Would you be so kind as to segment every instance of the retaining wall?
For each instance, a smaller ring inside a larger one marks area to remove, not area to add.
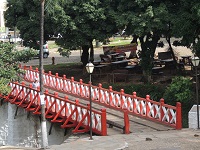
[[[17,106],[9,103],[4,103],[0,108],[0,146],[7,145],[16,146],[29,147],[40,148],[41,146],[41,128],[40,119],[38,115],[32,115],[31,112],[28,116],[28,112],[23,108],[18,108],[17,114],[15,117],[15,114]],[[63,143],[63,141],[65,141],[68,136],[68,135],[64,136],[64,129],[60,128],[60,126],[55,124],[52,129],[50,135],[48,135],[48,141],[49,145],[55,145]],[[47,130],[48,132],[51,124],[49,121],[45,121],[47,122]]]

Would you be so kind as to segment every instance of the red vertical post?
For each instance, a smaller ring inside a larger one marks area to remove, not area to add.
[[[74,94],[73,92],[74,90],[73,84],[74,80],[74,77],[71,77],[71,91],[70,92]]]
[[[32,92],[30,92],[30,103],[32,101],[33,97]],[[30,84],[29,87],[30,88],[32,89],[32,84]]]
[[[111,94],[112,90],[112,86],[109,86],[109,106],[112,106],[112,98]]]
[[[58,76],[59,78],[58,73],[56,73],[55,80],[56,84],[55,82],[55,88],[58,89]]]
[[[56,92],[54,93],[55,103],[55,110],[56,114],[58,110],[58,104],[57,100],[58,96],[58,92]]]
[[[35,73],[34,79],[35,77],[38,78],[39,78],[39,72],[38,68],[36,68]]]
[[[136,92],[133,92],[133,113],[137,113],[135,112],[136,108],[136,104],[134,100],[135,98],[136,100],[137,94]]]
[[[62,90],[65,91],[67,85],[65,84],[66,76],[67,75],[63,75],[63,79],[62,82],[63,80],[63,85]]]
[[[77,98],[75,101],[75,105],[76,109],[75,107],[76,111],[76,122],[77,122],[79,114],[78,113],[77,105],[79,105],[79,100]]]
[[[31,66],[30,65],[29,70],[30,75],[29,80],[32,81],[33,81],[33,71]]]
[[[120,92],[120,105],[122,106],[119,106],[123,109],[122,107],[124,106],[124,102],[122,98],[122,97],[124,93],[124,89],[121,89]]]
[[[99,100],[98,98],[99,102],[102,102],[102,96],[101,91],[102,85],[103,84],[99,83],[98,88],[99,88],[98,93],[99,94],[98,96]]]
[[[80,84],[79,87],[80,91],[79,95],[80,94],[81,97],[82,95],[82,91],[83,93],[82,88],[83,80],[81,79],[79,80]]]
[[[164,99],[162,97],[160,100],[160,120],[162,123],[162,119],[164,116],[164,112],[162,106],[163,108],[164,103]]]
[[[107,136],[107,129],[106,116],[106,109],[104,108],[102,109],[101,110],[102,113],[101,118],[101,124],[102,130],[101,128],[102,134],[102,136]]]
[[[68,112],[69,112],[68,107],[65,107],[65,116],[67,116]],[[65,104],[69,101],[68,98],[68,96],[63,97],[65,98]],[[67,105],[66,104],[66,106],[67,106]]]
[[[47,80],[46,83],[47,81],[47,86],[50,86],[51,88],[51,83],[50,85],[51,80],[50,82],[51,71],[49,71],[47,76]]]
[[[150,96],[148,95],[146,95],[146,117],[150,117],[148,116],[150,109],[148,105],[148,103],[150,100]]]
[[[130,134],[130,125],[129,121],[128,110],[126,109],[124,109],[124,125],[125,129],[124,130],[125,134]]]
[[[176,128],[177,130],[181,130],[182,128],[182,115],[181,108],[181,104],[182,103],[178,102],[176,104]]]

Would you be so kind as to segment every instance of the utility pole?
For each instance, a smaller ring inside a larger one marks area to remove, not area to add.
[[[41,10],[40,27],[40,51],[39,66],[39,70],[40,86],[40,93],[41,109],[41,124],[42,140],[42,148],[45,149],[48,147],[48,141],[47,132],[47,128],[45,114],[45,104],[44,97],[43,80],[43,51],[44,35],[44,8],[45,0],[41,0],[40,3],[41,1]]]

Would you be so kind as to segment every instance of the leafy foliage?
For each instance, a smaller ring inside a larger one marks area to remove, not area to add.
[[[166,100],[172,104],[175,104],[177,102],[181,102],[186,103],[192,99],[193,97],[192,83],[189,78],[178,76],[180,77],[176,77],[172,79],[172,83],[168,86],[164,94],[164,99],[168,99]]]
[[[36,54],[31,50],[24,51],[26,50],[18,51],[14,50],[14,46],[13,44],[5,43],[1,42],[0,45],[0,82],[0,93],[3,94],[7,94],[7,93],[9,90],[8,84],[12,81],[16,81],[20,80],[20,76],[19,75],[24,72],[22,72],[19,67],[19,62],[27,62]]]

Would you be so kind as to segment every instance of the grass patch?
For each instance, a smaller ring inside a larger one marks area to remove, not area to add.
[[[48,48],[50,49],[59,48],[59,46],[54,42],[56,41],[49,41],[48,44]]]
[[[109,46],[113,46],[124,45],[131,44],[129,43],[133,40],[129,38],[119,37],[113,37],[109,39],[111,40],[110,41]]]

